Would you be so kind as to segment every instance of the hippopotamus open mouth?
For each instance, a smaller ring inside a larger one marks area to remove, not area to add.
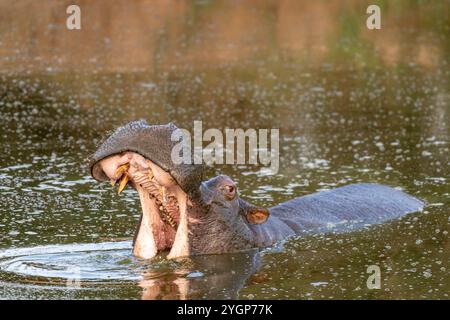
[[[216,253],[247,248],[251,239],[250,230],[245,230],[245,225],[265,222],[269,214],[267,210],[250,205],[238,197],[236,186],[229,177],[219,176],[202,183],[202,172],[204,168],[200,165],[186,164],[175,165],[171,160],[171,151],[174,144],[171,140],[171,135],[177,128],[174,124],[150,126],[143,120],[130,123],[118,129],[102,143],[91,159],[91,174],[97,181],[110,181],[112,185],[118,185],[118,194],[129,184],[136,189],[139,195],[142,208],[142,213],[133,244],[133,255],[144,258],[151,258],[160,251],[169,250],[168,258],[172,258],[202,253]]]
[[[239,197],[236,185],[229,177],[221,175],[206,181],[202,181],[203,166],[193,164],[174,164],[171,159],[171,153],[176,142],[172,141],[171,136],[177,128],[174,124],[160,125],[148,125],[144,120],[131,122],[114,131],[100,146],[92,157],[90,166],[92,176],[99,181],[110,181],[114,185],[118,184],[119,194],[128,183],[138,191],[142,208],[142,215],[133,241],[133,254],[139,257],[151,258],[160,251],[169,250],[168,259],[190,255],[239,251],[257,247],[269,246],[287,237],[307,231],[329,230],[329,226],[339,225],[350,222],[352,227],[381,222],[423,209],[423,202],[399,190],[383,185],[367,183],[352,184],[334,189],[296,198],[267,209],[261,208],[248,203]]]

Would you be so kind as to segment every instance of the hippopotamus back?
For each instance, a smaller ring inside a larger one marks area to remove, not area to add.
[[[425,206],[423,202],[399,190],[384,185],[367,183],[357,183],[300,197],[280,204],[271,208],[270,209],[271,216],[280,220],[285,223],[297,233],[309,229],[324,227],[350,221],[362,224],[373,224],[400,217],[408,213],[421,210]]]
[[[264,224],[250,226],[256,237],[257,243],[261,246],[267,246],[292,235],[303,233],[354,230],[366,225],[380,223],[387,220],[397,218],[411,212],[419,211],[425,206],[423,202],[399,190],[384,185],[367,183],[357,183],[300,197],[284,202],[269,209],[270,217]]]

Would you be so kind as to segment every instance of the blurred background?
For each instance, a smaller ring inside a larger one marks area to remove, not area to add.
[[[0,298],[213,298],[217,297],[314,299],[351,298],[448,298],[449,222],[450,2],[446,0],[344,1],[206,1],[114,1],[0,0],[0,210]],[[86,160],[106,132],[139,117],[151,123],[175,122],[179,127],[190,128],[195,120],[202,120],[204,128],[280,128],[280,170],[276,175],[251,165],[208,167],[206,177],[225,172],[238,182],[242,197],[266,207],[297,196],[360,181],[393,185],[427,201],[425,212],[355,233],[322,235],[290,239],[283,250],[264,252],[258,273],[251,257],[193,260],[169,263],[164,259],[144,264],[132,258],[128,248],[86,249],[77,244],[131,239],[140,211],[137,195],[128,189],[120,198],[106,185],[95,183],[89,174]],[[366,289],[366,268],[373,263],[382,268],[382,290]],[[83,290],[69,290],[65,284],[70,264],[81,267]],[[367,8],[371,3],[381,7],[381,30],[366,29]],[[76,3],[81,9],[81,30],[66,29],[67,7]],[[17,248],[56,245],[54,250],[21,251]],[[220,292],[210,292],[214,288],[229,288]],[[175,281],[187,284],[182,291]]]
[[[351,62],[359,67],[393,66],[412,63],[429,68],[438,68],[443,58],[448,56],[449,44],[448,1],[401,0],[397,1],[296,1],[292,0],[268,1],[201,1],[155,0],[122,1],[114,0],[76,1],[81,8],[82,30],[75,31],[66,29],[67,15],[65,11],[72,1],[14,1],[2,0],[0,18],[1,42],[1,67],[3,71],[32,72],[82,71],[97,72],[164,72],[177,67],[210,69],[214,67],[238,65],[244,61],[268,58],[275,63],[283,58],[293,62],[317,66],[327,62]],[[366,29],[366,9],[369,4],[378,4],[382,13],[382,30],[376,31]]]

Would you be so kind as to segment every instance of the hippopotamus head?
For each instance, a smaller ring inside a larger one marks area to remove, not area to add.
[[[117,129],[103,141],[91,158],[90,166],[91,174],[97,181],[110,181],[114,185],[118,184],[119,194],[127,184],[137,190],[141,201],[142,212],[133,243],[133,254],[142,258],[153,258],[159,251],[170,250],[167,258],[172,258],[200,254],[209,254],[244,250],[255,246],[251,225],[265,222],[269,214],[268,210],[251,205],[239,197],[236,184],[229,177],[222,175],[203,182],[203,166],[195,164],[175,164],[171,159],[171,153],[176,142],[172,141],[171,136],[178,128],[172,123],[165,125],[150,125],[142,120],[129,123]]]

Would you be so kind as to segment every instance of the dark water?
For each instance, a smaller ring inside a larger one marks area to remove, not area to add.
[[[0,298],[123,298],[130,299],[219,298],[236,297],[244,299],[273,298],[303,299],[358,298],[449,298],[450,289],[449,204],[449,134],[450,90],[448,2],[398,1],[398,6],[382,5],[387,28],[372,36],[365,28],[364,5],[354,4],[345,9],[333,2],[299,9],[295,2],[263,2],[255,8],[245,3],[235,12],[223,2],[181,2],[176,12],[186,19],[164,24],[171,16],[158,6],[159,25],[150,27],[147,48],[137,45],[143,35],[131,32],[131,41],[124,44],[112,41],[112,54],[89,46],[90,41],[106,42],[103,38],[86,38],[79,57],[56,40],[51,43],[56,49],[48,55],[47,42],[53,32],[64,32],[57,28],[31,43],[27,33],[31,19],[10,21],[16,28],[11,28],[2,20],[0,37],[2,54],[0,76]],[[89,175],[86,159],[106,132],[130,120],[144,118],[151,123],[174,122],[189,129],[195,120],[202,120],[204,128],[280,128],[280,171],[274,175],[261,168],[243,165],[208,168],[208,176],[223,172],[237,181],[242,196],[258,205],[269,206],[298,196],[355,182],[376,182],[398,187],[428,203],[425,210],[382,225],[368,227],[358,232],[309,236],[290,239],[284,245],[259,252],[197,257],[170,261],[159,255],[154,261],[140,261],[131,255],[131,240],[140,212],[138,195],[130,189],[117,196],[108,184],[98,184]],[[369,290],[366,285],[368,265],[378,265],[381,270],[381,290]],[[121,59],[121,45],[133,51],[133,57],[140,57],[139,52],[149,50],[154,60]],[[86,33],[108,34],[105,26],[96,29],[86,24]],[[304,10],[328,19],[305,19]],[[245,28],[249,21],[259,28]],[[46,26],[49,20],[34,22]],[[57,10],[49,1],[49,10]],[[127,10],[124,19],[133,15]],[[92,55],[100,59],[83,59]],[[16,5],[8,9],[20,11]]]

